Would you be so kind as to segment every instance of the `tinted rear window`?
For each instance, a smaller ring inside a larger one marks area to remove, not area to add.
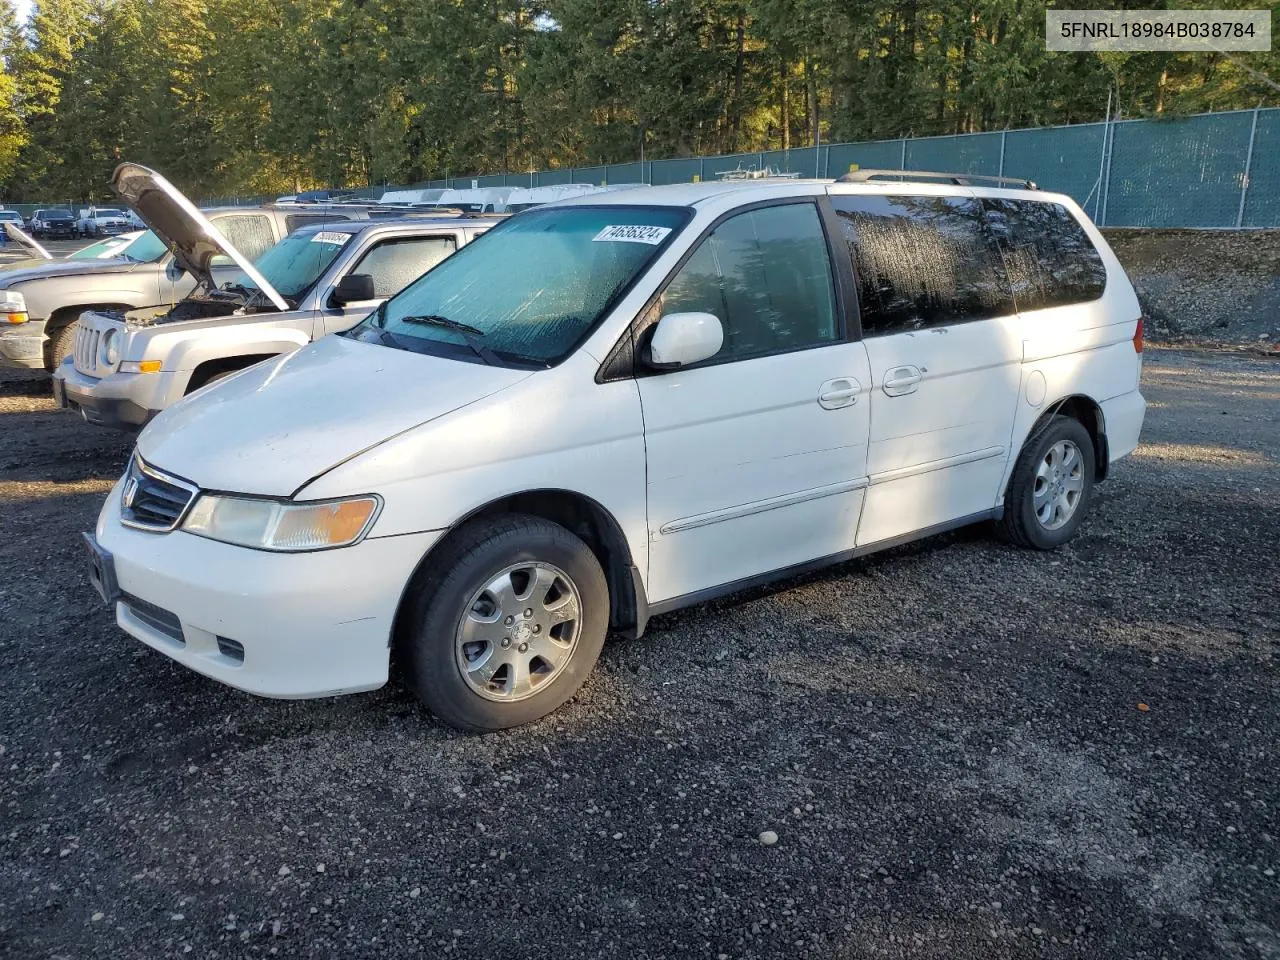
[[[1066,208],[1057,203],[1004,199],[988,199],[984,201],[988,223],[1003,255],[1016,304],[1020,312],[1087,302],[1100,298],[1106,287],[1106,267],[1082,226]]]
[[[936,327],[1009,315],[1015,311],[1001,256],[989,231],[984,227],[981,203],[975,199],[951,196],[832,195],[831,200],[839,218],[857,278],[863,333],[870,336]]]

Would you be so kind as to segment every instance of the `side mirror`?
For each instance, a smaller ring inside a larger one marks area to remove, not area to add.
[[[720,320],[714,314],[698,312],[665,314],[657,324],[648,349],[648,363],[653,367],[664,369],[690,365],[712,357],[721,349],[724,339],[723,327]]]
[[[165,274],[166,278],[172,281],[177,281],[184,275],[185,270],[177,260],[171,258],[165,268]]]
[[[366,274],[353,273],[347,275],[340,280],[335,287],[331,297],[332,303],[337,306],[344,306],[350,303],[368,301],[376,299],[376,294],[373,276]]]

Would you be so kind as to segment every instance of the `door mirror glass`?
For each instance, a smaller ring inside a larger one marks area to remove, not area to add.
[[[171,281],[177,281],[184,275],[185,270],[176,260],[171,258],[165,266],[165,277]]]
[[[662,369],[691,365],[716,355],[724,344],[724,331],[720,319],[713,314],[702,312],[669,313],[659,320],[649,346],[648,361],[651,366]]]
[[[376,295],[374,279],[371,274],[353,273],[343,277],[336,285],[331,298],[333,304],[340,307],[350,303],[367,301],[376,299]]]

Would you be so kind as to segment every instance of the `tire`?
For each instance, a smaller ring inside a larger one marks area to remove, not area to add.
[[[1091,504],[1095,474],[1095,453],[1092,437],[1078,420],[1056,414],[1028,438],[1017,460],[1006,492],[1004,513],[998,527],[1004,538],[1020,546],[1044,550],[1056,549],[1076,534]]]
[[[63,360],[74,352],[76,333],[78,326],[78,320],[74,320],[54,334],[49,342],[47,364],[50,372],[56,370]]]
[[[536,517],[510,514],[474,522],[460,529],[414,579],[396,650],[407,684],[433,714],[453,726],[470,731],[494,731],[534,721],[553,712],[576,693],[591,672],[603,645],[609,622],[609,594],[604,574],[592,550],[563,526]],[[523,612],[536,610],[528,619]]]
[[[205,377],[197,384],[189,385],[185,395],[188,395],[211,384],[231,376],[236,373],[240,372],[241,368],[236,369],[217,371]]]

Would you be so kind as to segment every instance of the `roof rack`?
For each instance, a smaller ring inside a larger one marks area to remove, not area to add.
[[[866,182],[883,178],[897,178],[903,180],[944,180],[956,185],[1004,185],[1019,189],[1038,190],[1037,184],[1032,180],[999,176],[925,171],[880,169],[861,169],[844,174],[836,179],[837,183],[851,183]]]

